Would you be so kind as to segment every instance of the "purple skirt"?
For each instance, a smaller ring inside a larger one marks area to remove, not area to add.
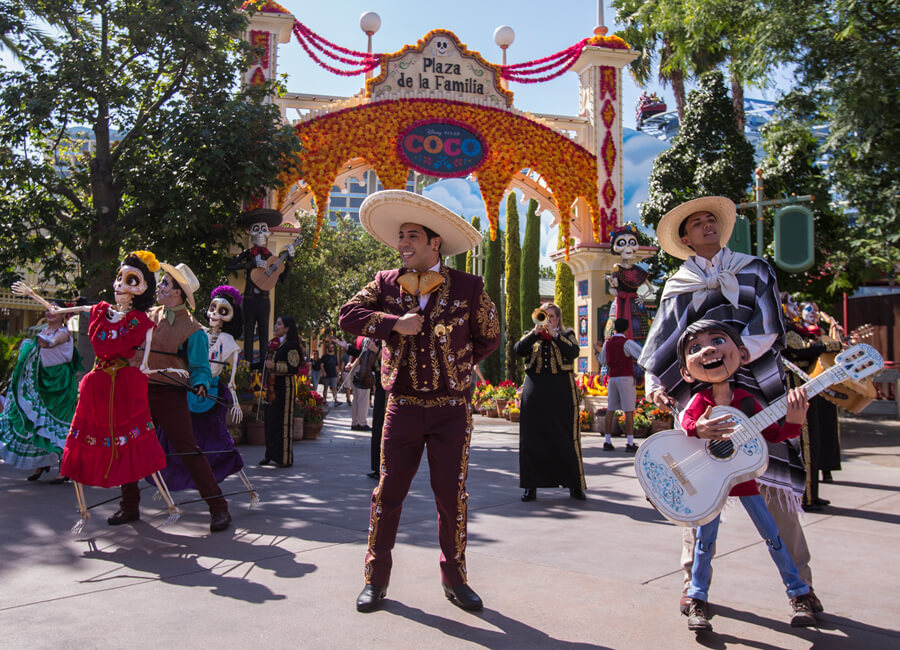
[[[203,454],[210,464],[217,483],[221,483],[225,478],[241,470],[244,464],[241,456],[234,446],[234,441],[226,426],[226,416],[233,403],[229,390],[220,382],[218,394],[227,401],[225,405],[217,403],[209,410],[203,413],[191,413],[194,437],[199,448],[205,452],[221,452]],[[162,428],[157,428],[159,441],[167,457],[166,467],[160,471],[170,491],[174,492],[189,489],[198,489],[180,456],[169,455],[175,453]]]

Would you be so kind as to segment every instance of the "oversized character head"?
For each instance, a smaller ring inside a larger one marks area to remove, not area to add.
[[[156,283],[155,273],[160,269],[160,265],[153,253],[148,251],[135,251],[128,254],[123,260],[117,272],[113,287],[116,303],[120,309],[126,310],[135,309],[142,311],[146,311],[155,303]]]
[[[222,285],[214,289],[211,293],[211,301],[207,310],[207,315],[211,328],[215,331],[222,331],[230,334],[235,337],[240,337],[242,330],[242,313],[241,309],[242,297],[238,290],[228,285]]]
[[[639,243],[636,234],[629,228],[622,228],[614,231],[610,236],[610,248],[611,252],[618,254],[624,262],[629,262],[635,258]]]

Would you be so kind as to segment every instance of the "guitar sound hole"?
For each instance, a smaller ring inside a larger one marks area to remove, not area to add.
[[[729,440],[717,440],[709,443],[708,448],[710,453],[717,459],[726,459],[731,457],[734,453],[734,444]]]

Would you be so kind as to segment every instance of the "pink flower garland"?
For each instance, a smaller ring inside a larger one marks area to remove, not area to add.
[[[343,76],[353,76],[370,71],[380,64],[380,55],[372,55],[347,49],[336,45],[318,35],[298,21],[295,21],[293,32],[297,40],[309,56],[319,65],[330,72]],[[342,70],[330,65],[318,57],[310,46],[314,47],[330,58],[349,65],[360,64],[360,67],[349,70]],[[353,59],[340,56],[331,52],[328,48],[351,55]]]

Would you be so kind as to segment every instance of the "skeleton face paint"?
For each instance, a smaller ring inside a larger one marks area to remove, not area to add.
[[[233,319],[234,313],[234,309],[228,301],[222,298],[217,297],[212,300],[207,311],[207,315],[211,328],[215,330],[221,329],[224,323],[228,323]]]
[[[265,246],[270,235],[269,228],[265,222],[260,222],[252,225],[249,230],[251,241],[254,246]]]
[[[788,319],[794,320],[800,317],[800,307],[796,300],[792,296],[788,295],[783,306],[784,312]]]
[[[113,286],[117,305],[126,306],[131,304],[135,296],[141,295],[147,290],[148,286],[147,282],[142,272],[136,268],[128,265],[124,265],[119,268],[116,279]]]
[[[819,309],[815,303],[805,303],[802,310],[802,320],[809,325],[817,325],[819,320]]]
[[[638,243],[637,239],[635,235],[626,233],[617,237],[613,244],[613,251],[621,256],[622,260],[627,260],[634,259]]]

